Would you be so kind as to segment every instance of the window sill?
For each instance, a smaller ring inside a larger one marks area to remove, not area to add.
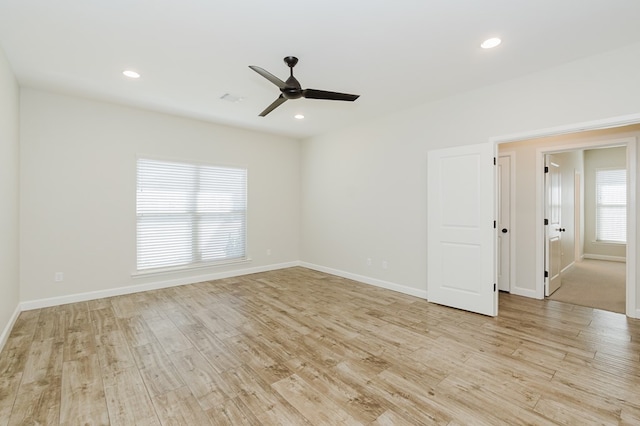
[[[221,262],[200,263],[183,266],[166,268],[158,268],[133,272],[131,275],[132,278],[140,278],[149,276],[173,274],[183,272],[229,266],[232,265],[248,263],[253,260],[249,257],[244,258]]]
[[[626,246],[627,244],[626,242],[606,241],[594,240],[593,239],[592,244],[605,245],[611,245]]]

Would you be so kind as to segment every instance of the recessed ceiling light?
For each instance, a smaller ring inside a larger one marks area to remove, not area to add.
[[[140,77],[140,74],[132,70],[126,70],[122,72],[122,74],[129,78],[136,79]]]
[[[304,119],[305,117],[305,116],[301,114],[297,114],[293,117],[299,120]]]
[[[482,43],[481,46],[484,49],[490,49],[495,47],[501,44],[501,39],[499,38],[489,38]]]

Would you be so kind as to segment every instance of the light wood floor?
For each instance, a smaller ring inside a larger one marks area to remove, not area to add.
[[[222,425],[284,425],[329,424],[412,425],[435,424],[463,425],[570,424],[640,424],[640,322],[621,315],[552,301],[541,301],[500,294],[500,315],[495,319],[435,305],[412,297],[301,268],[284,270],[25,312],[21,314],[0,357],[0,424]]]

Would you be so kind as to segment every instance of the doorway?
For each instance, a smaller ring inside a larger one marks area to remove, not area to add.
[[[627,146],[612,146],[624,140],[615,139],[596,146],[591,145],[560,152],[555,150],[543,154],[545,159],[545,195],[543,199],[545,206],[545,271],[549,272],[545,279],[545,298],[624,314],[626,303],[626,278],[625,274],[626,244],[627,170]],[[580,142],[580,135],[576,135],[576,141]]]
[[[532,137],[497,143],[500,156],[506,151],[517,153],[518,161],[514,166],[519,183],[516,190],[518,207],[515,211],[520,222],[512,227],[514,234],[517,230],[520,241],[514,244],[517,254],[512,258],[513,270],[518,263],[517,273],[508,291],[512,293],[541,299],[545,297],[545,279],[544,272],[548,271],[545,259],[545,228],[543,224],[548,213],[544,211],[545,190],[544,185],[544,155],[583,150],[594,150],[615,145],[626,147],[626,165],[629,172],[629,226],[627,232],[629,236],[628,249],[622,259],[604,259],[608,260],[621,260],[630,259],[624,267],[625,276],[629,278],[625,289],[626,301],[625,314],[637,318],[636,302],[635,253],[635,191],[636,141],[640,132],[640,124],[626,126],[622,126],[542,137]],[[566,273],[569,269],[567,266],[581,260],[584,253],[579,244],[585,241],[584,228],[584,215],[577,210],[566,213],[568,226],[558,226],[566,231],[562,234],[572,234],[573,238],[565,238],[572,244],[564,244],[559,251],[567,258],[563,265]],[[572,188],[562,202],[576,206],[584,195],[584,170],[574,167],[565,176],[567,181],[565,186]],[[554,135],[551,130],[547,135]],[[528,169],[523,174],[522,169]],[[535,282],[530,279],[535,276]]]
[[[515,219],[515,202],[516,198],[515,189],[515,152],[502,150],[498,156],[497,171],[498,190],[496,194],[497,196],[497,227],[498,231],[497,236],[497,279],[499,291],[510,292],[511,284],[515,278],[515,267],[511,264],[515,258],[515,231],[514,227]]]

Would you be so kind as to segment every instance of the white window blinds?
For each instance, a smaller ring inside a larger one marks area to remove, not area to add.
[[[246,258],[247,169],[221,167],[146,159],[137,159],[137,267],[139,271],[157,268],[173,268],[212,262],[221,262]]]
[[[600,241],[626,243],[626,224],[627,198],[626,169],[596,169],[596,239]]]

